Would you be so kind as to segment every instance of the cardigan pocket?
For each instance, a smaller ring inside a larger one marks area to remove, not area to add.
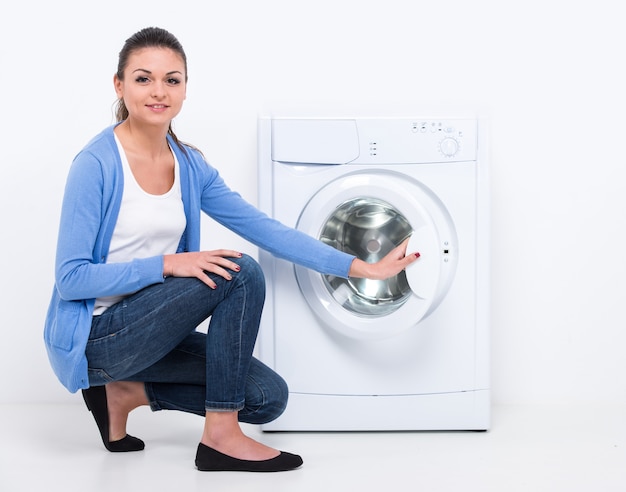
[[[56,307],[56,311],[50,322],[46,327],[46,339],[49,344],[54,347],[68,352],[72,350],[74,343],[75,334],[78,326],[81,312],[83,308],[83,301],[65,301],[61,300]]]

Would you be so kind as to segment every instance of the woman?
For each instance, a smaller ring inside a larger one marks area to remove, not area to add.
[[[277,256],[327,274],[377,279],[391,278],[417,259],[418,254],[407,255],[405,242],[376,264],[369,264],[268,218],[225,185],[216,170],[206,163],[198,150],[177,140],[170,123],[181,109],[186,95],[187,63],[183,48],[174,36],[160,28],[145,28],[128,39],[120,53],[114,85],[118,100],[117,123],[101,132],[76,156],[68,175],[62,208],[56,260],[55,284],[45,327],[45,340],[51,364],[62,383],[73,393],[81,388],[85,402],[95,418],[104,446],[111,452],[142,451],[144,442],[125,433],[128,413],[141,405],[150,405],[151,410],[174,409],[204,416],[204,428],[195,458],[198,470],[285,471],[301,466],[301,457],[274,449],[244,435],[238,422],[261,424],[279,417],[286,405],[288,392],[284,379],[252,356],[264,299],[264,279],[259,266],[251,257],[232,250],[200,251],[200,217],[202,211],[256,245]],[[194,329],[207,318],[212,317],[206,335]]]

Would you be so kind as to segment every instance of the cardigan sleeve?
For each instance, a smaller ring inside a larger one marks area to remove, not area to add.
[[[202,210],[219,223],[254,244],[275,256],[325,274],[330,274],[346,278],[355,256],[340,251],[303,232],[287,226],[267,215],[241,197],[238,193],[229,188],[216,170],[205,163],[209,168],[209,174],[204,187],[201,191]]]

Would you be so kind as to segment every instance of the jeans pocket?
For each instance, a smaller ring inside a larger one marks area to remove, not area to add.
[[[108,374],[105,370],[101,369],[96,369],[88,368],[88,377],[90,386],[103,385],[116,380]]]

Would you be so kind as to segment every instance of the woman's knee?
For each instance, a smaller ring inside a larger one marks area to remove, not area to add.
[[[265,293],[265,277],[262,268],[256,260],[247,254],[243,254],[241,258],[238,258],[234,261],[240,266],[240,270],[237,275],[237,276],[248,283],[252,284],[255,288],[260,290],[261,292]]]

